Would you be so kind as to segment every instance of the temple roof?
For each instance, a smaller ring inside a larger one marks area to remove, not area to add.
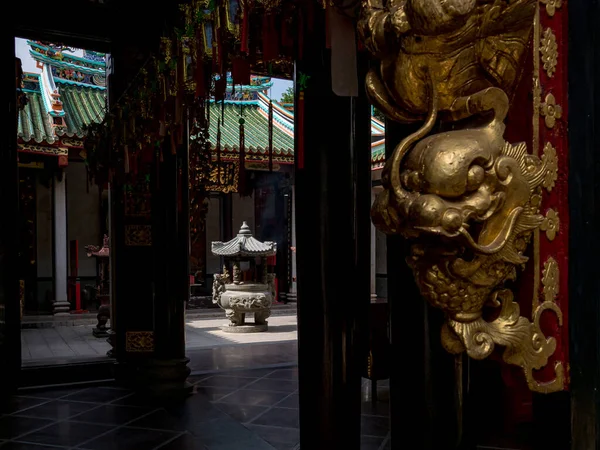
[[[27,73],[25,77],[23,91],[27,94],[28,102],[24,109],[19,113],[18,136],[25,142],[30,142],[52,144],[59,141],[62,136],[81,138],[85,135],[83,128],[93,122],[98,123],[104,118],[105,98],[105,92],[67,84],[59,86],[60,97],[62,104],[62,114],[59,115],[52,110],[50,103],[41,91],[39,81],[40,75]],[[61,127],[53,127],[47,116],[55,116],[64,118],[65,125]]]
[[[246,222],[244,221],[237,236],[227,242],[212,242],[211,246],[211,250],[213,254],[218,256],[235,257],[271,256],[276,254],[277,248],[277,243],[269,241],[263,242],[259,241],[253,237],[250,229]]]
[[[266,93],[272,84],[270,78],[252,76],[250,86],[233,86],[229,79],[224,103],[211,101],[210,110],[210,122],[209,137],[213,153],[216,149],[218,125],[221,119],[221,158],[233,160],[239,159],[239,146],[240,118],[244,118],[245,157],[247,161],[268,161],[269,134],[269,104],[270,100]],[[294,150],[294,119],[293,104],[284,104],[273,101],[273,160],[278,163],[293,164]],[[385,161],[385,124],[372,115],[371,121],[372,149],[372,169],[378,169],[382,167]]]
[[[27,97],[28,102],[19,113],[18,128],[19,150],[27,152],[60,155],[68,155],[68,147],[81,147],[86,127],[92,123],[99,123],[104,119],[106,104],[105,72],[106,66],[104,54],[93,52],[83,51],[83,57],[64,53],[65,49],[41,42],[28,41],[30,48],[30,54],[41,70],[41,74],[31,73],[24,74],[22,88]]]
[[[248,160],[264,160],[268,159],[269,143],[269,98],[261,92],[256,92],[251,99],[243,100],[226,100],[224,105],[215,102],[211,103],[210,110],[211,117],[209,134],[212,148],[216,148],[219,119],[224,119],[220,126],[221,134],[221,150],[223,158],[237,158],[239,153],[240,118],[244,118],[245,153]],[[274,102],[273,107],[273,156],[274,160],[285,163],[293,163],[294,145],[294,129],[293,116]]]

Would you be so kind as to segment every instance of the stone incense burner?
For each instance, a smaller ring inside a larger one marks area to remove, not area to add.
[[[267,257],[276,254],[276,242],[261,242],[254,238],[247,223],[243,222],[241,229],[235,238],[227,242],[212,242],[211,252],[215,255],[224,257],[225,261],[222,274],[215,274],[213,285],[213,302],[225,310],[229,323],[221,328],[224,332],[260,332],[268,330],[267,318],[271,315],[271,307],[274,296],[274,274],[268,272]],[[254,314],[254,323],[246,323],[246,314]],[[229,272],[228,265],[232,266],[232,276]]]

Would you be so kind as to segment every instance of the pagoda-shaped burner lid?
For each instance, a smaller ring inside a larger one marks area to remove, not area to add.
[[[231,240],[225,243],[218,241],[212,243],[211,250],[214,255],[228,257],[243,257],[266,256],[271,256],[276,254],[276,243],[270,241],[262,242],[254,238],[249,227],[245,221],[244,221],[237,236]]]

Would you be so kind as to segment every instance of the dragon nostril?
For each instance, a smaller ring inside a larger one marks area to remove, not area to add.
[[[448,209],[444,214],[442,218],[442,227],[447,231],[453,233],[457,231],[461,228],[462,224],[462,217],[459,211],[452,209]]]

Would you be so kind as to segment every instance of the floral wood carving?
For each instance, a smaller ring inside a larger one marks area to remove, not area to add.
[[[563,0],[540,0],[541,2],[542,3],[546,5],[546,11],[548,15],[552,17],[555,13],[557,8],[558,9],[562,7]]]
[[[551,28],[547,28],[544,32],[541,41],[540,51],[544,69],[550,78],[553,76],[555,72],[558,60],[558,47],[556,37],[553,32]]]
[[[548,170],[542,184],[545,189],[549,192],[552,190],[558,177],[558,161],[557,154],[556,150],[552,144],[548,142],[544,146],[542,159],[543,163],[547,166]]]
[[[139,353],[154,352],[154,335],[153,331],[127,331],[126,334],[126,352],[134,352]]]
[[[558,295],[559,291],[559,270],[557,261],[551,257],[544,263],[543,275],[542,279],[543,289],[543,296],[545,302],[553,302]]]
[[[504,138],[504,120],[521,72],[533,25],[538,0],[514,0],[510,2],[491,2],[483,0],[389,0],[385,6],[376,0],[363,0],[359,29],[365,47],[382,62],[367,75],[366,89],[371,102],[390,119],[400,122],[421,122],[422,126],[398,145],[382,172],[383,189],[372,207],[372,219],[377,228],[388,234],[399,234],[412,241],[411,253],[408,259],[422,296],[432,305],[445,311],[447,320],[441,332],[442,343],[450,353],[465,352],[474,359],[487,358],[497,345],[504,347],[503,357],[506,362],[521,367],[530,386],[534,386],[533,371],[544,367],[556,348],[556,339],[543,336],[538,317],[544,309],[558,308],[555,303],[540,305],[532,321],[520,315],[520,310],[505,282],[514,279],[528,261],[525,252],[534,232],[545,221],[539,210],[542,186],[549,186],[555,181],[556,159],[549,153],[540,158],[529,153],[525,143],[509,143]],[[551,94],[539,108],[550,128],[562,114]],[[484,307],[500,308],[496,320],[488,321],[483,318]]]
[[[545,102],[540,105],[540,113],[545,119],[545,123],[548,128],[552,128],[556,125],[556,120],[562,118],[562,107],[556,103],[556,100],[553,94],[549,93],[545,98]]]
[[[151,227],[150,225],[125,225],[125,246],[149,246],[152,244]]]
[[[549,209],[546,214],[546,216],[543,221],[540,227],[542,231],[545,231],[547,237],[550,241],[554,240],[560,228],[560,223],[558,213],[552,209]]]

